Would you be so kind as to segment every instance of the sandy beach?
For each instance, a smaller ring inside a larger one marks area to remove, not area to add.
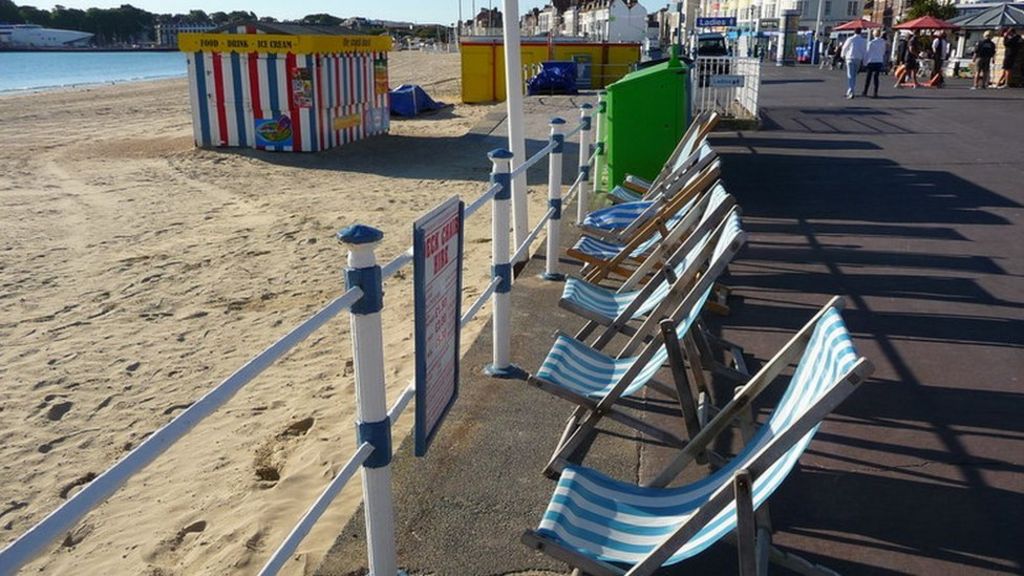
[[[470,200],[483,191],[489,167],[484,153],[459,138],[495,107],[458,105],[430,117],[393,121],[391,134],[316,155],[271,154],[245,150],[195,150],[185,79],[5,97],[0,100],[0,137],[5,143],[0,160],[0,500],[0,546],[8,543],[249,359],[342,292],[345,250],[334,241],[336,230],[355,221],[377,226],[387,234],[378,255],[385,262],[411,243],[411,222],[453,193]],[[342,315],[269,370],[132,480],[25,570],[28,574],[251,574],[257,570],[354,449],[354,398],[348,316]],[[410,268],[388,283],[384,321],[389,397],[392,401],[413,375]],[[390,84],[419,83],[438,99],[458,103],[458,55],[401,52],[391,54]],[[306,541],[287,574],[311,572],[359,501],[359,479],[351,483]],[[467,301],[486,287],[489,273],[489,216],[472,219],[467,230]],[[462,336],[467,344],[484,324],[487,308]],[[394,432],[401,439],[413,423],[408,413]],[[544,194],[534,190],[531,215],[538,215]]]

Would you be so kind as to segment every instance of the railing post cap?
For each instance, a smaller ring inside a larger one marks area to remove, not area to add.
[[[373,227],[361,224],[354,224],[346,227],[339,231],[336,236],[339,241],[344,244],[355,245],[355,246],[376,243],[383,239],[383,232]]]
[[[509,160],[514,157],[513,153],[503,148],[500,148],[493,150],[488,153],[488,158],[493,161],[500,160]]]
[[[550,126],[563,125],[567,122],[563,118],[559,117],[554,117],[550,120],[549,124]]]
[[[580,106],[580,109],[587,110],[589,110],[593,108],[593,106],[589,103],[585,103]]]

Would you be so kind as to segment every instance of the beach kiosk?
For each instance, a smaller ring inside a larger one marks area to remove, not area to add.
[[[563,61],[576,63],[577,73],[577,87],[587,89],[600,89],[623,77],[640,61],[641,47],[640,43],[595,42],[577,38],[537,38],[523,37],[521,41],[521,61],[525,71],[524,78],[529,79],[546,61]],[[460,42],[462,102],[477,103],[504,101],[506,97],[505,78],[502,65],[504,61],[504,46],[502,37],[463,37]]]
[[[387,53],[391,46],[391,37],[358,35],[344,28],[263,23],[235,24],[209,33],[179,35],[179,49],[186,54],[195,144],[201,147],[246,147],[273,151],[316,152],[388,131],[389,122]]]

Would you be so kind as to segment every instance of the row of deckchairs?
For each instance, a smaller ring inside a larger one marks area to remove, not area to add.
[[[720,178],[720,163],[705,139],[717,120],[713,115],[698,117],[655,180],[612,192],[619,202],[591,214],[583,224],[583,236],[567,253],[583,262],[580,276],[568,278],[559,304],[586,320],[576,334],[559,333],[541,365],[527,382],[575,406],[544,472],[558,481],[538,528],[523,535],[526,544],[574,567],[577,573],[597,575],[650,574],[661,567],[685,561],[723,538],[737,543],[741,575],[765,574],[770,560],[807,575],[832,573],[773,546],[766,502],[804,452],[822,419],[872,372],[871,364],[857,354],[841,317],[842,298],[832,298],[757,374],[747,375],[742,349],[709,333],[700,317],[716,290],[716,282],[746,241],[739,208]],[[599,423],[605,416],[679,451],[664,471],[645,487],[615,480],[581,463]],[[648,387],[674,398],[685,434],[656,427],[631,411],[628,398],[642,396]],[[797,367],[767,422],[757,428],[750,405],[794,361]],[[719,435],[738,426],[745,444],[738,454],[728,459],[712,450]],[[712,393],[706,372],[728,376],[740,386],[723,406]],[[668,486],[693,463],[707,464],[712,472],[699,481],[679,486]],[[667,365],[671,384],[658,379]],[[625,340],[616,353],[611,348]]]

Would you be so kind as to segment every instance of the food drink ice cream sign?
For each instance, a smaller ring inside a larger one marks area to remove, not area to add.
[[[425,454],[441,422],[454,402],[458,394],[463,248],[464,205],[457,197],[453,197],[414,223],[413,231],[416,386],[415,452],[418,457]]]

